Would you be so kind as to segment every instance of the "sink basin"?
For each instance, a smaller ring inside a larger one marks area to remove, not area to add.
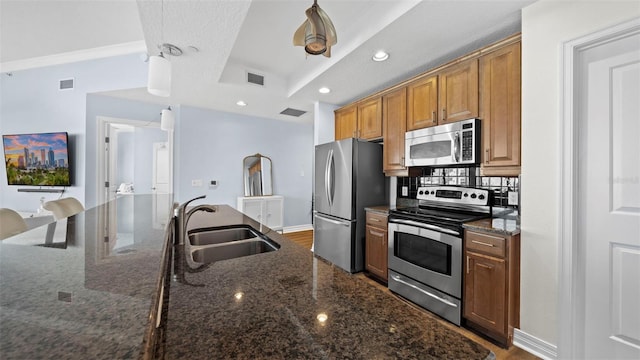
[[[245,225],[234,225],[221,228],[202,230],[190,233],[188,236],[190,244],[194,246],[209,245],[231,242],[250,239],[254,239],[262,235],[249,226]]]
[[[278,250],[279,245],[269,240],[258,238],[259,239],[240,240],[208,246],[196,249],[192,253],[192,260],[199,263],[209,263],[218,261],[270,252]]]
[[[193,261],[199,263],[210,263],[223,260],[275,251],[281,246],[249,225],[241,224],[210,228],[204,228],[191,230],[188,234],[188,245],[190,245],[190,254]]]

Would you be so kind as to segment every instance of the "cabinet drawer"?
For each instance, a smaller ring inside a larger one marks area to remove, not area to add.
[[[367,212],[366,215],[366,224],[375,227],[387,229],[387,215],[376,213],[371,212]]]
[[[504,257],[506,253],[506,239],[503,237],[477,233],[469,231],[467,231],[465,241],[467,250],[471,250],[486,254],[500,257]]]

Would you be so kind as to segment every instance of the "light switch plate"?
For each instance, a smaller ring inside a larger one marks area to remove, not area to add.
[[[516,192],[508,192],[508,205],[518,205],[518,193]]]
[[[408,187],[406,186],[402,186],[402,196],[408,196]]]

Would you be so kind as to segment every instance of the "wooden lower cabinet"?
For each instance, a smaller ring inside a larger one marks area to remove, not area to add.
[[[463,315],[466,325],[477,330],[507,347],[512,344],[513,329],[519,326],[519,306],[520,248],[519,235],[509,236],[504,236],[465,230],[465,261]]]
[[[388,240],[387,215],[376,212],[367,211],[366,216],[365,255],[365,268],[370,275],[386,283],[388,278],[388,257]]]

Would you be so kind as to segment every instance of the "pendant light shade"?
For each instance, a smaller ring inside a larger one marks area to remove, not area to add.
[[[317,5],[317,0],[314,0],[314,4],[306,11],[307,20],[298,28],[294,35],[293,40],[294,46],[304,46],[306,53],[313,55],[323,55],[326,57],[331,57],[331,47],[337,43],[337,35],[333,24],[326,13]]]
[[[149,57],[148,78],[148,93],[158,96],[166,97],[170,96],[171,88],[171,62],[160,53],[159,55]]]
[[[167,109],[163,109],[161,112],[161,122],[160,126],[161,130],[167,131],[171,131],[174,129],[175,117],[173,112],[169,106]]]

